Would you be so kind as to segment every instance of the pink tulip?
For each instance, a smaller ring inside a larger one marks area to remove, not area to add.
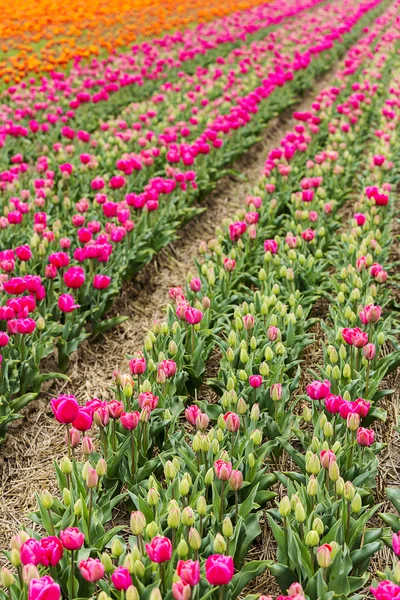
[[[140,354],[139,353],[136,357],[131,359],[129,363],[130,369],[132,374],[136,375],[140,375],[144,373],[146,369],[146,361],[144,357]]]
[[[191,425],[195,425],[198,417],[203,413],[199,407],[195,405],[191,405],[185,409],[185,415],[186,419]]]
[[[126,591],[132,584],[132,579],[128,569],[122,566],[118,566],[114,571],[111,576],[111,580],[115,588],[120,591]]]
[[[365,306],[360,313],[360,319],[362,320],[363,324],[372,323],[379,321],[381,314],[382,307],[371,304]]]
[[[371,343],[369,343],[364,346],[363,351],[364,358],[367,360],[373,360],[376,354],[376,348],[375,344]]]
[[[63,546],[61,541],[58,537],[54,536],[48,536],[40,540],[40,563],[44,566],[56,566],[62,558],[63,554]]]
[[[314,400],[319,400],[326,399],[330,393],[330,388],[331,384],[329,380],[325,380],[322,382],[318,381],[314,381],[305,388],[309,397]]]
[[[20,558],[23,565],[32,564],[36,566],[40,563],[41,553],[40,541],[31,538],[22,544],[20,551]]]
[[[269,341],[276,341],[278,338],[280,331],[277,327],[273,326],[270,326],[267,331],[267,337]]]
[[[156,536],[151,540],[150,544],[146,544],[146,550],[151,561],[157,563],[162,563],[166,562],[170,560],[172,555],[172,544],[169,538],[161,536]]]
[[[80,549],[83,545],[85,540],[84,535],[77,527],[69,527],[64,530],[60,532],[59,536],[63,545],[65,549],[72,551]]]
[[[232,471],[232,466],[231,462],[227,462],[221,459],[214,461],[214,468],[215,474],[218,479],[222,481],[226,481],[230,478]]]
[[[235,242],[236,241],[246,232],[247,227],[246,223],[242,222],[238,222],[231,224],[229,228],[230,239]]]
[[[189,284],[190,290],[196,293],[200,291],[202,286],[201,281],[199,278],[192,278]]]
[[[190,324],[190,325],[194,325],[200,323],[203,317],[203,312],[195,308],[188,306],[184,311],[184,315],[186,322]]]
[[[121,415],[120,420],[121,424],[124,428],[124,429],[132,431],[133,430],[137,427],[140,420],[140,413],[137,411],[133,412],[123,412]]]
[[[232,272],[235,269],[236,265],[236,261],[233,259],[226,257],[225,257],[223,265],[225,270],[228,272]]]
[[[98,274],[94,276],[93,282],[93,286],[95,289],[99,289],[99,290],[108,288],[111,282],[111,278],[105,275]]]
[[[240,489],[242,489],[241,488],[243,484],[243,474],[238,470],[232,470],[231,475],[229,479],[229,485],[231,489],[236,491]]]
[[[65,283],[67,287],[74,289],[78,289],[84,284],[85,280],[85,273],[83,268],[79,267],[70,267],[64,274],[63,278]]]
[[[334,452],[330,450],[322,450],[320,453],[320,460],[321,464],[324,469],[328,469],[332,462],[336,462],[336,456]]]
[[[329,394],[325,400],[325,406],[328,412],[332,414],[339,414],[339,409],[342,403],[343,403],[343,399],[340,395],[336,396],[333,394]]]
[[[234,565],[232,557],[219,554],[215,554],[208,557],[205,564],[206,578],[209,583],[214,586],[218,586],[227,585],[232,580],[234,572]]]
[[[223,417],[225,422],[226,428],[228,432],[233,433],[239,430],[240,426],[240,419],[238,415],[232,412],[227,412]]]
[[[144,407],[148,407],[151,411],[155,409],[157,407],[159,398],[160,397],[156,396],[150,392],[143,392],[139,394],[138,399],[138,403],[140,408],[143,409]]]
[[[366,221],[366,217],[365,214],[361,213],[355,213],[353,216],[355,220],[357,225],[360,226],[364,225]]]
[[[74,395],[62,395],[57,398],[53,398],[50,403],[53,412],[57,421],[64,424],[68,424],[72,423],[77,416],[79,411],[79,405]]]
[[[397,556],[400,556],[400,532],[396,533],[393,533],[392,538],[392,546],[393,550]]]
[[[374,431],[371,429],[367,429],[363,427],[360,427],[357,431],[357,443],[361,446],[367,446],[367,447],[371,446],[374,441]]]
[[[342,335],[343,339],[347,344],[352,345],[358,348],[362,348],[364,346],[368,343],[368,334],[360,329],[361,328],[344,328],[342,331]]]
[[[385,580],[380,582],[376,588],[371,587],[370,590],[374,597],[378,600],[400,600],[400,586],[395,584],[389,580]]]
[[[28,600],[60,600],[61,596],[61,590],[59,585],[49,576],[44,576],[40,579],[32,579],[29,584],[28,591]]]
[[[261,386],[262,384],[262,376],[260,375],[253,375],[249,377],[249,383],[252,388],[257,388]]]
[[[59,296],[58,301],[58,307],[62,312],[69,313],[80,307],[80,305],[76,304],[74,299],[72,295],[70,294],[63,294]]]
[[[177,573],[181,580],[192,587],[196,586],[200,580],[200,565],[199,561],[187,560],[179,560],[177,566]]]
[[[190,600],[191,596],[191,589],[190,585],[182,580],[172,583],[172,595],[175,600]]]
[[[272,254],[276,254],[278,251],[278,246],[277,242],[273,239],[268,239],[264,241],[264,250],[265,252],[269,252]]]
[[[88,431],[92,426],[93,419],[92,414],[90,410],[84,407],[80,407],[78,413],[76,417],[72,423],[73,427],[79,431],[84,432]]]
[[[301,233],[302,238],[307,242],[308,242],[312,241],[315,237],[315,231],[310,228],[307,229]]]
[[[79,566],[80,571],[83,578],[87,581],[92,583],[98,581],[103,578],[105,572],[105,568],[99,559],[95,558],[87,558],[89,559],[80,561]]]

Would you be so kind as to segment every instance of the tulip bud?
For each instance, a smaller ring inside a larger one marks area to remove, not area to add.
[[[156,488],[152,487],[148,490],[147,497],[147,501],[150,506],[156,506],[158,503],[160,499],[160,495]]]
[[[400,582],[400,561],[397,561],[393,571],[393,575],[396,582],[397,583],[399,584]]]
[[[225,554],[226,550],[226,544],[225,540],[221,534],[217,533],[217,534],[214,540],[213,547],[214,552],[218,554]]]
[[[344,489],[344,496],[347,501],[352,501],[355,495],[355,490],[353,484],[349,481],[348,480],[345,484]]]
[[[296,520],[298,523],[302,523],[305,521],[306,517],[305,511],[303,506],[300,501],[298,502],[297,503],[295,509],[295,516]]]
[[[291,510],[291,504],[288,496],[284,496],[281,500],[278,507],[280,515],[283,517],[287,517],[290,514]]]
[[[334,482],[338,481],[340,474],[339,468],[336,461],[332,461],[329,466],[329,472],[328,470],[329,478],[330,480]]]
[[[123,554],[124,550],[124,549],[121,542],[118,538],[115,538],[112,543],[111,546],[111,553],[117,558]]]
[[[99,477],[104,477],[107,472],[107,464],[104,458],[100,458],[97,463],[96,468],[96,472]]]
[[[102,591],[101,591],[98,596],[98,600],[111,600],[109,596],[108,596],[106,592]]]
[[[309,547],[314,547],[318,545],[320,540],[319,536],[317,532],[313,530],[310,530],[307,534],[305,540],[305,544]]]
[[[204,496],[200,496],[197,501],[196,509],[199,516],[204,517],[207,513],[207,505],[206,500]]]
[[[143,562],[140,560],[135,560],[133,564],[133,572],[139,580],[142,579],[145,573],[145,568]]]
[[[337,480],[336,485],[336,491],[337,495],[341,496],[344,492],[344,488],[345,484],[344,485],[344,481],[341,477]]]
[[[360,425],[360,416],[356,413],[350,413],[347,417],[347,426],[350,431],[357,431]]]
[[[41,494],[41,501],[43,505],[43,506],[46,510],[50,510],[52,507],[54,502],[51,494],[48,490],[44,490]]]
[[[37,567],[32,564],[28,564],[23,566],[23,571],[22,571],[24,583],[29,586],[30,581],[33,579],[40,579],[40,575],[38,570]]]
[[[114,569],[114,566],[111,559],[109,554],[105,552],[101,555],[101,561],[105,569],[106,574],[107,573],[111,573]]]
[[[11,588],[11,587],[14,583],[14,578],[10,570],[3,566],[0,572],[0,584],[5,588]]]
[[[181,519],[183,525],[186,526],[191,526],[194,524],[195,518],[193,509],[189,506],[186,506],[183,510],[182,512]]]
[[[200,535],[196,528],[192,527],[191,527],[189,531],[189,543],[190,547],[194,550],[199,550],[201,545],[201,540]]]
[[[125,599],[128,600],[139,600],[140,597],[137,589],[135,586],[131,585],[132,586],[129,586],[125,593]]]
[[[311,528],[317,532],[319,536],[322,536],[324,532],[324,526],[322,520],[318,517],[317,516],[314,520]]]
[[[87,473],[86,480],[86,484],[89,489],[92,489],[97,487],[98,483],[98,475],[96,471],[96,470],[91,467],[89,467]]]
[[[354,513],[359,513],[361,510],[362,506],[362,502],[361,497],[359,493],[356,493],[352,501],[351,508]]]
[[[68,475],[72,473],[72,463],[68,457],[64,457],[61,459],[60,468],[63,474]]]
[[[62,494],[63,498],[63,504],[67,507],[69,507],[71,503],[71,494],[69,489],[67,488],[63,488]]]
[[[159,532],[159,528],[156,522],[155,521],[151,521],[146,527],[146,533],[151,539],[155,537],[158,533]]]
[[[167,523],[169,527],[173,529],[177,529],[179,526],[181,517],[179,508],[174,507],[169,510],[167,518]]]
[[[310,409],[307,405],[303,405],[302,417],[305,422],[310,422],[312,418],[312,413]]]
[[[20,552],[16,549],[12,549],[10,555],[10,560],[11,564],[15,567],[19,567],[21,564]]]
[[[164,474],[166,478],[167,479],[172,481],[175,477],[176,475],[176,471],[175,467],[172,462],[169,460],[165,463],[164,468]]]
[[[262,434],[260,430],[256,429],[250,434],[250,438],[253,442],[255,446],[257,446],[261,444],[262,440]]]
[[[318,548],[317,551],[317,559],[318,565],[322,568],[326,569],[327,568],[331,565],[332,561],[332,549],[330,545],[326,544],[324,544],[324,545]]]
[[[214,472],[213,468],[210,468],[207,472],[205,476],[205,485],[209,486],[210,485],[211,485],[214,479]]]
[[[231,538],[233,534],[233,526],[230,518],[226,517],[223,522],[222,527],[222,531],[223,535],[227,538]]]
[[[149,597],[149,600],[162,600],[162,597],[160,589],[157,587],[152,590]]]
[[[314,475],[311,475],[311,476],[307,485],[307,494],[312,497],[317,495],[319,490],[319,484],[317,480]]]

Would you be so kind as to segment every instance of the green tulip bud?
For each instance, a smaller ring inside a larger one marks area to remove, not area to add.
[[[213,547],[214,552],[218,554],[225,554],[226,550],[226,543],[224,537],[220,534],[218,532],[214,540]]]
[[[335,460],[330,463],[328,472],[329,476],[329,479],[334,482],[338,481],[340,474],[339,468]]]
[[[309,480],[308,484],[307,485],[307,494],[312,497],[317,495],[319,490],[319,485],[317,480],[314,475],[312,475]]]
[[[135,586],[131,585],[132,586],[129,586],[125,593],[125,596],[126,600],[139,600],[140,597],[137,589]]]
[[[5,588],[11,588],[11,587],[14,583],[14,577],[11,572],[10,570],[3,566],[0,572],[0,584]]]
[[[207,485],[211,485],[214,479],[214,472],[213,468],[210,468],[207,472],[205,476],[205,484]]]
[[[306,520],[306,516],[304,508],[301,502],[300,501],[296,504],[295,511],[295,518],[298,523],[302,523]]]
[[[231,538],[233,535],[233,527],[231,519],[228,517],[226,517],[223,522],[222,527],[222,531],[223,535],[227,538]]]
[[[249,453],[248,458],[247,456],[247,461],[250,468],[253,468],[255,464],[255,460],[254,455],[253,453]]]
[[[142,579],[145,573],[145,568],[143,562],[140,560],[135,560],[133,566],[133,572],[139,580]]]
[[[156,522],[154,520],[147,525],[145,530],[148,537],[152,539],[153,538],[158,534],[159,530],[159,528]]]
[[[316,531],[320,537],[321,536],[322,536],[324,532],[324,525],[321,519],[322,518],[316,517],[313,522],[312,527],[312,529]]]
[[[194,550],[199,550],[201,545],[201,540],[199,532],[193,527],[191,527],[189,531],[189,543],[190,547]]]
[[[344,489],[344,496],[347,501],[352,501],[354,498],[355,494],[355,490],[353,484],[349,481],[348,480],[345,484]]]
[[[109,573],[113,572],[114,568],[114,566],[111,559],[109,554],[105,552],[101,555],[101,561],[105,569],[106,574],[107,573]]]
[[[68,475],[72,473],[72,463],[68,457],[64,457],[61,459],[60,468],[63,474]]]
[[[194,512],[192,508],[190,506],[186,506],[183,510],[182,512],[181,519],[183,525],[186,526],[191,526],[194,524],[195,518]]]
[[[167,523],[170,528],[173,529],[177,529],[179,526],[181,518],[180,512],[179,508],[171,508],[168,513],[167,519]]]
[[[172,480],[174,479],[176,475],[176,471],[175,467],[172,462],[169,460],[165,463],[164,468],[164,474],[167,480]]]
[[[47,490],[43,490],[40,496],[43,506],[46,510],[50,510],[52,507],[54,502],[52,494]]]
[[[250,438],[255,446],[257,446],[261,444],[262,440],[262,434],[260,430],[256,429],[250,434]]]
[[[351,508],[353,512],[357,514],[358,513],[361,511],[362,506],[362,502],[360,494],[357,492],[354,497],[352,501]]]
[[[320,540],[319,536],[317,532],[313,530],[310,530],[307,534],[305,540],[305,544],[309,547],[314,547],[318,545]]]
[[[186,496],[189,494],[190,488],[189,481],[185,478],[184,478],[180,481],[179,486],[179,492],[180,496]]]
[[[156,488],[152,487],[148,490],[147,497],[147,501],[150,506],[156,506],[158,503],[160,499],[160,495]]]
[[[282,517],[286,517],[290,514],[291,510],[291,504],[288,496],[284,496],[281,500],[278,508],[279,512]]]
[[[207,513],[207,505],[206,500],[204,496],[200,496],[197,501],[196,509],[199,516],[204,517]]]
[[[118,557],[122,555],[124,551],[124,549],[121,542],[118,538],[115,538],[112,543],[111,548],[111,552],[114,556]]]

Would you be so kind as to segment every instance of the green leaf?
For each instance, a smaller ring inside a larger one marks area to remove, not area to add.
[[[238,597],[241,592],[246,585],[260,575],[271,565],[271,561],[267,560],[252,561],[244,565],[240,571],[233,577],[231,585],[232,587],[230,594],[230,598],[234,600]]]

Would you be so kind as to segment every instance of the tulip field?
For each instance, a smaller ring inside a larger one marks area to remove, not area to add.
[[[400,600],[400,468],[399,464],[400,308],[399,192],[400,186],[400,0],[244,0],[240,2],[128,0],[121,4],[72,1],[67,5],[22,2],[4,9],[0,66],[0,535],[0,600],[291,600]],[[157,274],[166,257],[184,276],[168,285],[169,302],[157,295]],[[23,467],[44,443],[50,471],[36,476]],[[99,356],[110,385],[95,381],[93,361],[84,358],[85,349]],[[129,310],[133,282],[142,280],[134,310]],[[12,470],[15,451],[23,439],[25,458]],[[50,413],[53,438],[46,440],[46,420]],[[128,327],[137,331],[134,344],[124,335]],[[257,164],[255,177],[246,167],[246,160]],[[116,350],[109,356],[106,345],[112,337]],[[75,390],[76,372],[84,383]]]

